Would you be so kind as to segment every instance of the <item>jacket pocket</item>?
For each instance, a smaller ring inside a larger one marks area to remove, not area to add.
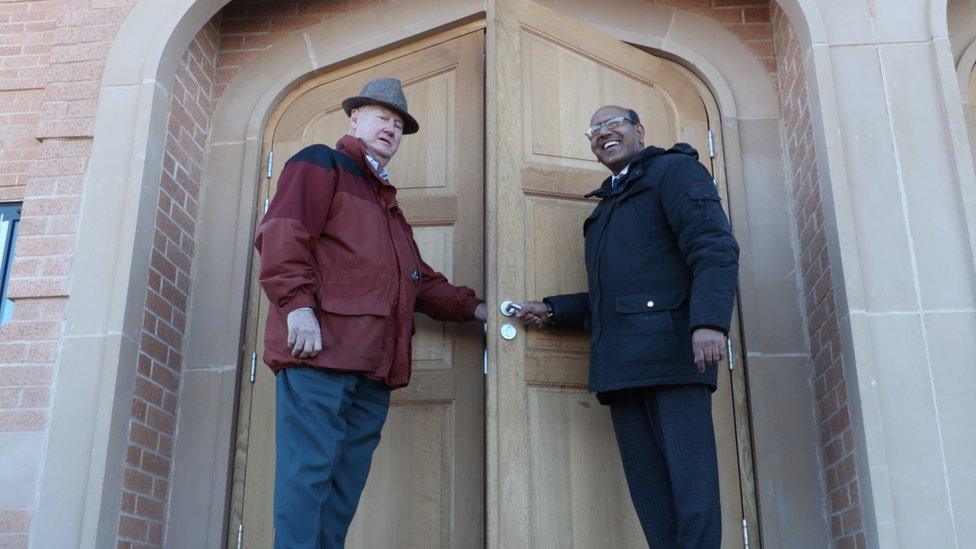
[[[326,275],[318,291],[319,303],[322,309],[331,313],[349,316],[361,315],[386,316],[391,315],[395,286],[393,276],[383,271],[375,270],[364,270],[345,269]]]
[[[687,195],[696,205],[699,215],[705,220],[714,224],[727,225],[726,216],[721,205],[721,201],[716,188],[700,188],[688,190]]]
[[[683,290],[659,290],[655,291],[638,293],[619,296],[615,298],[615,307],[617,312],[625,314],[644,313],[664,311],[668,311],[679,308],[687,297],[687,293]]]
[[[341,277],[330,277],[319,289],[320,322],[326,356],[336,363],[348,366],[367,361],[374,361],[387,356],[390,351],[389,317],[392,313],[392,287],[388,282],[389,278],[377,274],[356,276],[356,273],[347,272]]]
[[[680,290],[657,290],[617,296],[614,303],[617,316],[617,328],[618,352],[623,363],[631,363],[668,362],[680,360],[682,356],[679,346],[673,317],[681,308],[687,297],[687,292]]]

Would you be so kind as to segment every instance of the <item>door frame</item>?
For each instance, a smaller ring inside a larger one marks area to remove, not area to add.
[[[370,54],[350,59],[328,71],[328,79],[323,81],[314,74],[286,94],[275,106],[268,118],[263,132],[260,177],[254,211],[254,226],[263,214],[270,185],[271,162],[283,162],[287,159],[268,157],[277,123],[292,102],[312,88],[356,73],[368,68],[470,33],[487,29],[488,24],[484,14],[469,17],[445,28],[434,29]],[[242,358],[234,430],[234,452],[227,526],[229,534],[225,545],[230,548],[237,544],[233,533],[242,526],[245,483],[244,478],[247,462],[248,427],[250,423],[250,397],[253,380],[251,369],[264,367],[255,351],[262,332],[261,312],[257,310],[261,290],[256,278],[252,275],[248,287],[242,351]],[[741,376],[733,376],[733,393],[736,415],[735,421],[744,517],[752,524],[758,524],[756,484],[753,475],[753,450],[747,388],[744,376],[745,367]],[[700,90],[710,120],[721,120],[718,105],[711,92],[698,76],[688,71],[689,80]],[[725,177],[725,162],[721,128],[716,128],[716,150],[713,167],[717,176]],[[485,161],[486,173],[492,163],[489,131],[486,123],[485,136],[486,157]],[[486,446],[486,494],[491,491],[492,481],[487,459],[492,447]],[[485,262],[486,289],[491,287],[493,270]],[[252,254],[250,272],[258,272],[259,256]],[[493,89],[485,85],[485,108],[487,112]],[[485,182],[486,197],[492,196],[493,189],[487,175]],[[486,534],[490,537],[490,509],[486,506]],[[737,312],[733,330],[737,339],[741,339]],[[741,365],[745,363],[740,349],[734,349]],[[491,59],[490,51],[486,37],[486,59]],[[490,247],[486,235],[486,255],[491,257]],[[490,215],[490,208],[486,199],[485,216]],[[486,420],[490,412],[487,399],[485,405]],[[659,55],[639,46],[634,46],[646,51],[647,55]],[[489,342],[489,364],[492,362]],[[486,504],[494,498],[487,495]],[[493,327],[489,321],[488,334]],[[488,298],[488,304],[495,302]]]

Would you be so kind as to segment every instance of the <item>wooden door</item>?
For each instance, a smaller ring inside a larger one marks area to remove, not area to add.
[[[410,111],[422,127],[419,134],[405,136],[397,155],[388,167],[400,204],[411,224],[425,260],[452,280],[472,287],[481,295],[484,286],[483,243],[483,81],[484,23],[477,21],[313,79],[290,94],[270,118],[264,149],[274,155],[256,216],[262,216],[266,197],[273,196],[283,163],[298,150],[313,143],[333,144],[348,131],[348,119],[339,105],[344,98],[357,95],[367,81],[382,76],[394,76],[402,80]],[[435,322],[419,314],[413,345],[413,376],[409,387],[395,391],[380,444],[373,458],[371,473],[347,540],[347,547],[476,547],[484,544],[484,424],[483,327],[475,323],[460,325]],[[244,547],[270,548],[273,537],[272,511],[274,458],[274,376],[260,361],[267,301],[255,282],[251,291],[245,357],[255,353],[258,363],[253,376],[242,381],[229,544],[233,548],[240,530]]]
[[[709,125],[717,120],[717,110],[699,81],[675,64],[628,45],[526,0],[497,0],[488,4],[488,248],[489,295],[494,303],[586,290],[587,285],[583,255],[582,223],[596,203],[582,198],[609,174],[594,158],[583,132],[596,108],[607,103],[637,109],[647,130],[647,143],[666,146],[678,141],[692,143],[710,163]],[[488,546],[531,548],[641,547],[645,543],[628,494],[607,408],[586,392],[588,337],[518,328],[514,341],[498,337],[503,324],[517,324],[496,313],[489,325],[489,377],[487,406],[488,474]],[[743,520],[755,522],[747,416],[737,423],[737,411],[746,409],[741,369],[731,370],[723,363],[713,402],[723,510],[723,547],[743,547]]]

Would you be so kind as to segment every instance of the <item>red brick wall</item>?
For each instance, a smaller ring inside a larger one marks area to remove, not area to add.
[[[157,206],[141,344],[136,374],[123,488],[118,547],[126,548],[141,544],[162,545],[181,373],[183,340],[190,289],[191,266],[203,168],[213,106],[219,15],[199,32],[182,56],[173,87]]]
[[[29,2],[0,3],[0,201],[22,200],[29,176],[29,168],[36,155],[38,144],[35,136],[41,117],[45,83],[48,78],[46,69],[51,60],[51,52],[59,6],[58,0]]]
[[[855,463],[852,428],[833,288],[831,281],[820,179],[815,156],[815,145],[804,70],[804,51],[784,12],[774,5],[772,16],[777,57],[779,85],[786,133],[794,214],[799,243],[805,307],[809,334],[822,466],[829,503],[829,513],[833,538],[838,547],[866,547]]]
[[[76,239],[83,181],[91,148],[91,130],[98,85],[110,42],[133,0],[38,0],[0,3],[0,201],[24,201],[19,235],[8,295],[16,301],[13,320],[0,331],[0,432],[45,432],[48,426],[51,389],[58,359],[71,262]],[[0,547],[26,547],[33,509],[0,509]]]
[[[667,5],[698,14],[721,23],[725,28],[745,42],[761,60],[769,73],[776,72],[776,63],[773,45],[773,33],[770,21],[770,0],[651,0],[655,3]]]

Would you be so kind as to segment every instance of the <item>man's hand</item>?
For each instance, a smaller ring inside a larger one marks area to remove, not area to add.
[[[481,303],[475,308],[474,315],[476,319],[482,322],[487,322],[487,307],[485,303]]]
[[[695,362],[700,372],[704,372],[708,363],[717,362],[723,359],[726,345],[726,337],[722,332],[707,328],[698,328],[693,332],[692,339],[692,343]]]
[[[288,337],[288,345],[291,349],[292,355],[298,358],[304,358],[315,357],[322,349],[322,340],[320,327],[314,312],[311,308],[303,307],[290,312],[287,317]]]
[[[540,301],[527,301],[520,304],[521,308],[515,315],[525,326],[532,326],[537,328],[541,328],[545,326],[544,318],[548,310],[544,302]]]

